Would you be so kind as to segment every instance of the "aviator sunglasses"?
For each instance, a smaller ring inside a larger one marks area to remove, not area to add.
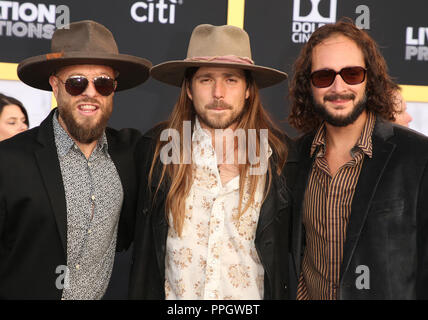
[[[313,72],[310,77],[313,85],[318,88],[325,88],[331,86],[335,80],[337,73],[341,76],[345,83],[350,85],[354,85],[362,83],[365,79],[367,70],[365,68],[358,66],[353,67],[346,67],[337,72],[331,69],[324,69]]]
[[[66,91],[73,96],[77,96],[83,93],[86,89],[90,81],[84,76],[71,76],[64,82],[59,78],[57,77],[65,86]],[[99,77],[95,77],[92,81],[97,92],[104,96],[108,96],[113,93],[116,88],[117,81],[114,79],[107,76],[100,76]]]

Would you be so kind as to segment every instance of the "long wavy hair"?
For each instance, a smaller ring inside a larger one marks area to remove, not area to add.
[[[275,125],[261,103],[258,88],[250,72],[246,71],[245,75],[250,94],[245,103],[243,115],[239,118],[237,128],[243,128],[248,136],[248,129],[256,129],[256,150],[260,151],[260,129],[268,129],[268,143],[272,150],[272,155],[268,164],[268,182],[264,192],[264,200],[271,186],[272,172],[274,167],[274,174],[280,175],[286,160],[287,152],[283,134]],[[190,191],[193,182],[192,165],[184,163],[183,158],[186,152],[191,155],[191,150],[185,150],[186,146],[180,139],[180,164],[163,164],[158,185],[153,198],[154,200],[162,183],[166,181],[169,187],[166,199],[165,209],[168,221],[168,213],[172,212],[173,226],[177,234],[181,237],[185,216],[185,203]],[[189,68],[182,85],[180,94],[168,121],[163,124],[165,128],[177,130],[183,138],[183,121],[192,121],[192,134],[196,113],[193,104],[187,95],[186,89],[190,87],[192,78],[198,68]],[[249,185],[248,193],[249,193],[248,201],[243,205],[245,186],[247,182],[246,174],[251,166],[246,155],[246,164],[239,164],[239,205],[238,210],[240,218],[255,200],[255,194],[259,180],[263,176],[257,175],[248,175]],[[148,178],[150,187],[156,165],[159,163],[161,148],[170,141],[158,141],[156,146]]]
[[[318,128],[322,121],[319,115],[315,111],[310,81],[310,77],[312,64],[312,53],[314,48],[323,41],[335,35],[343,35],[354,41],[361,50],[363,54],[367,70],[367,76],[366,95],[367,99],[366,110],[371,111],[385,120],[395,120],[394,113],[394,101],[393,94],[399,87],[388,74],[387,65],[376,43],[365,31],[361,30],[355,26],[351,19],[346,18],[334,24],[325,25],[316,30],[302,49],[299,56],[295,62],[293,67],[294,75],[291,82],[289,90],[290,99],[291,103],[290,108],[290,114],[288,118],[290,124],[297,129],[305,133],[313,131]]]

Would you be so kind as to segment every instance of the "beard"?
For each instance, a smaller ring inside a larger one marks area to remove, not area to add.
[[[58,107],[58,111],[61,118],[65,124],[68,132],[75,140],[83,144],[87,144],[100,139],[106,127],[112,112],[112,103],[110,103],[104,111],[101,107],[98,111],[101,111],[101,116],[98,121],[94,122],[89,119],[87,119],[81,123],[77,122],[76,118],[73,116],[72,109],[71,105],[66,105],[62,107]],[[77,102],[80,103],[93,103],[98,102],[93,99],[87,98]]]
[[[324,104],[318,104],[313,98],[314,108],[315,112],[325,121],[329,124],[336,127],[344,127],[354,123],[366,108],[366,104],[367,98],[365,94],[359,101],[357,101],[352,110],[348,115],[342,116],[336,116],[328,111]],[[353,94],[342,95],[338,94],[334,94],[325,97],[323,101],[331,101],[339,99],[345,100],[350,99],[355,100],[355,95]]]
[[[202,122],[207,126],[212,129],[225,129],[229,127],[233,124],[238,122],[241,118],[245,111],[246,106],[243,107],[240,113],[232,113],[227,119],[221,119],[224,117],[217,117],[216,115],[210,119],[208,118],[207,114],[202,112],[197,114],[201,122]],[[209,110],[212,109],[221,108],[230,110],[234,110],[232,106],[223,101],[214,101],[214,102],[206,105],[205,108]]]

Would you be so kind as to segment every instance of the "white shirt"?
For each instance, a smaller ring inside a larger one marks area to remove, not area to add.
[[[173,227],[169,228],[167,240],[165,272],[165,287],[166,299],[263,299],[264,285],[264,270],[259,259],[254,243],[266,176],[262,176],[255,195],[255,202],[238,220],[239,188],[239,175],[232,179],[223,186],[221,182],[217,161],[210,134],[201,127],[197,118],[192,138],[193,182],[186,204],[185,220],[181,238],[175,231]],[[170,225],[172,225],[172,217],[170,213]],[[249,198],[244,196],[244,201]]]

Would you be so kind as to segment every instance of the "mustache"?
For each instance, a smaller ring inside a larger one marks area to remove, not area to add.
[[[215,100],[215,101],[211,103],[206,105],[205,107],[208,109],[215,109],[219,108],[224,109],[232,109],[232,106],[229,104],[223,101]]]
[[[349,93],[351,94],[335,94],[327,95],[324,97],[324,101],[344,100],[353,100],[356,98],[355,94]]]

